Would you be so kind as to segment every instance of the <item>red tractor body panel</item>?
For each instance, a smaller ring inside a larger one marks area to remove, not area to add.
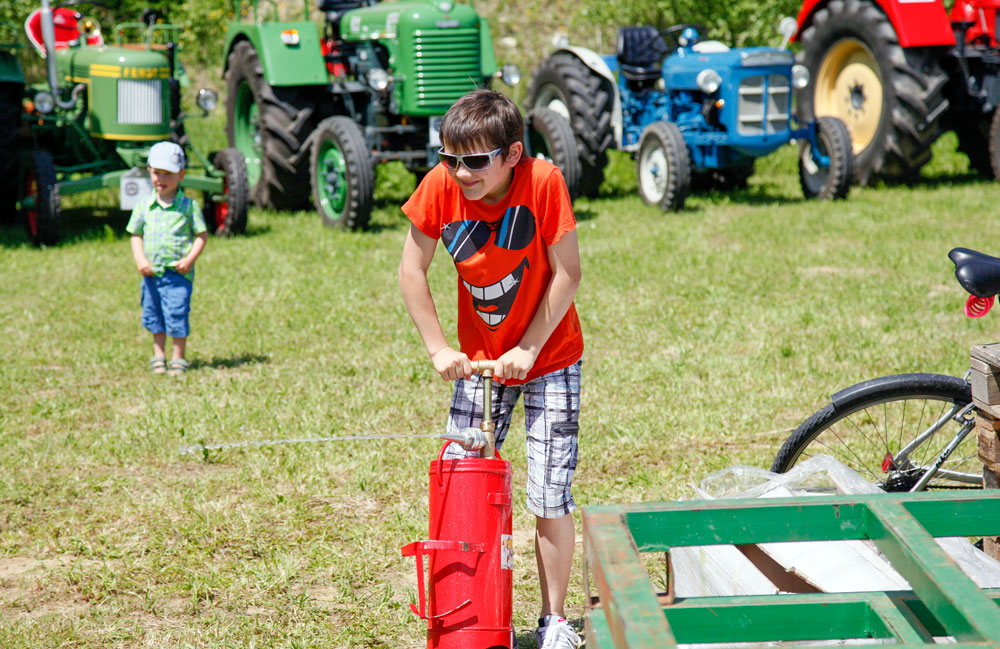
[[[987,38],[991,47],[997,47],[996,32],[996,15],[1000,7],[1000,0],[959,0],[952,8],[949,19],[954,22],[963,22],[972,23],[966,34],[966,41],[970,43],[983,37]]]
[[[871,0],[884,11],[896,31],[901,47],[951,46],[956,44],[948,15],[941,0]],[[813,12],[826,4],[827,0],[805,0],[797,18],[800,32],[810,25]],[[974,2],[958,2],[959,5],[966,4],[980,7],[984,4],[982,0]],[[985,11],[992,16],[996,15],[994,11]]]

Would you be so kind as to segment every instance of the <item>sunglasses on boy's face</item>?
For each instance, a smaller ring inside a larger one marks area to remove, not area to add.
[[[494,158],[502,152],[502,148],[498,148],[490,152],[486,153],[460,154],[454,154],[446,153],[440,148],[437,153],[440,162],[449,170],[457,170],[460,163],[464,165],[468,171],[482,171],[490,168],[493,162]]]

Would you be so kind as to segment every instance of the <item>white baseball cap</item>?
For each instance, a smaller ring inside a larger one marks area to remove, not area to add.
[[[182,148],[174,142],[164,141],[156,144],[152,146],[149,152],[147,162],[148,167],[176,173],[185,168],[186,164],[186,158]]]

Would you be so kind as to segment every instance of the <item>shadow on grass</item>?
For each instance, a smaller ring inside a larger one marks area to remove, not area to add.
[[[227,358],[222,358],[214,357],[210,360],[193,360],[189,369],[193,370],[202,368],[221,369],[230,369],[246,365],[259,364],[269,362],[269,356],[261,354],[243,354],[243,355]]]

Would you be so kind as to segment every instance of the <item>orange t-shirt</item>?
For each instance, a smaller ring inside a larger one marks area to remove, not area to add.
[[[514,169],[514,178],[506,196],[495,205],[466,199],[458,185],[440,163],[430,171],[401,209],[421,232],[442,242],[453,259],[458,275],[458,336],[461,350],[473,360],[495,359],[517,345],[534,317],[552,277],[547,248],[576,227],[568,191],[558,168],[548,162],[523,156]],[[581,358],[583,350],[582,333],[575,307],[572,303],[567,312],[549,337],[524,381],[507,380],[506,384],[518,384],[569,366]]]

